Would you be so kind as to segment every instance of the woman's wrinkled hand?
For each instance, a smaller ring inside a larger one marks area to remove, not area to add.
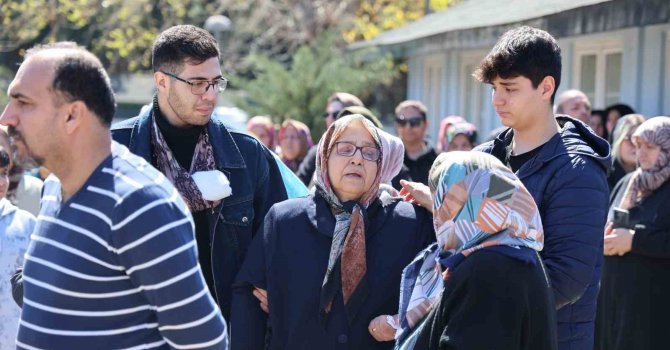
[[[632,243],[634,232],[635,231],[623,228],[611,229],[610,226],[609,233],[606,228],[606,234],[604,238],[604,256],[614,256],[616,255],[621,256],[631,251],[632,247]]]
[[[394,340],[396,331],[387,321],[387,315],[382,315],[373,319],[370,323],[368,329],[370,333],[377,341],[381,342],[390,341]]]
[[[253,292],[252,292],[255,297],[259,300],[261,309],[265,312],[269,314],[269,307],[267,295],[267,291],[263,289],[259,288],[254,288]]]
[[[430,191],[429,187],[421,183],[408,181],[404,180],[399,180],[402,187],[399,194],[406,201],[423,207],[432,212],[432,200]]]

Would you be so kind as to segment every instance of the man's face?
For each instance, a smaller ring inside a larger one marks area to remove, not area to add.
[[[54,94],[51,90],[53,79],[53,63],[50,63],[48,57],[31,57],[22,64],[8,89],[10,100],[0,118],[0,124],[8,126],[8,132],[16,144],[22,143],[26,148],[29,154],[38,164],[48,166],[47,162],[52,156],[56,150],[60,149],[59,144],[61,126],[58,122],[58,116],[67,113],[66,107],[67,103],[61,102],[60,97]]]
[[[505,79],[497,77],[491,83],[493,88],[492,95],[492,103],[504,126],[512,128],[516,130],[523,130],[528,128],[533,125],[533,121],[542,110],[542,106],[549,105],[541,98],[544,98],[539,88],[533,88],[532,83],[529,79],[523,76]]]
[[[570,116],[578,119],[585,123],[589,123],[591,113],[591,109],[589,101],[587,97],[583,94],[577,94],[565,100],[562,104],[562,108],[564,113]]]
[[[413,107],[408,107],[401,109],[399,115],[397,115],[395,124],[398,135],[400,137],[404,144],[415,144],[424,141],[427,125],[426,121],[419,110]]]
[[[168,106],[161,106],[164,111],[168,114],[166,116],[172,124],[178,127],[195,126],[201,126],[207,124],[211,118],[212,113],[216,105],[219,93],[217,88],[210,86],[204,94],[200,95],[193,94],[190,85],[184,82],[160,73],[155,73],[161,75],[161,78],[166,79],[165,89],[159,88],[159,94],[167,94],[167,102]],[[184,62],[182,72],[168,72],[188,81],[203,80],[211,81],[221,79],[222,77],[220,66],[217,57],[213,57],[197,65]]]
[[[344,107],[342,103],[338,101],[333,101],[326,106],[325,115],[325,120],[326,128],[328,128],[333,124],[336,119],[336,118],[339,113]]]

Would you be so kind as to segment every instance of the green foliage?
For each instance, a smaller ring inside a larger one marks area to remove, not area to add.
[[[24,49],[38,43],[44,43],[65,40],[74,41],[88,48],[101,59],[109,71],[113,73],[133,72],[150,69],[150,49],[155,36],[163,29],[176,24],[189,23],[202,26],[205,20],[213,11],[215,4],[207,0],[9,0],[0,2],[0,52],[22,54]]]
[[[13,75],[9,70],[1,66],[0,67],[0,112],[1,114],[8,101],[7,91],[8,87]]]
[[[249,62],[255,75],[255,79],[245,79],[239,76],[233,81],[247,93],[247,98],[236,101],[240,107],[246,110],[252,115],[271,115],[277,123],[288,118],[304,121],[312,130],[322,130],[324,126],[322,115],[326,99],[334,92],[345,91],[361,97],[366,96],[366,91],[381,84],[389,84],[397,74],[397,70],[394,66],[390,57],[376,58],[370,51],[362,52],[348,52],[339,45],[336,36],[332,34],[323,34],[315,47],[304,45],[298,48],[291,63],[286,66],[263,55],[254,55],[249,57]]]

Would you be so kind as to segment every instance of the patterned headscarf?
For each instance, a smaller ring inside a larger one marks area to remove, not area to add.
[[[348,320],[351,321],[367,296],[368,290],[366,275],[367,269],[365,238],[366,209],[377,197],[380,183],[389,181],[400,171],[404,154],[401,140],[378,129],[361,115],[355,114],[337,119],[329,128],[320,140],[317,151],[315,178],[316,192],[326,200],[335,213],[336,221],[330,252],[327,270],[325,274],[321,292],[320,308],[322,323],[330,311],[335,295],[341,290]],[[327,164],[335,143],[352,122],[360,122],[370,134],[375,144],[382,152],[377,164],[377,173],[372,184],[357,203],[353,201],[342,203],[335,193],[330,180]]]
[[[266,145],[269,149],[274,150],[276,146],[275,128],[274,124],[270,118],[265,116],[255,116],[247,121],[246,127],[247,131],[251,132],[254,127],[261,127],[265,129],[268,134],[270,138],[270,145]]]
[[[463,117],[454,115],[450,115],[441,120],[438,135],[438,141],[436,147],[438,152],[443,152],[447,151],[448,147],[447,136],[446,138],[448,128],[452,125],[458,123],[467,122]]]
[[[401,329],[396,334],[397,339],[403,339],[409,332],[430,310],[439,297],[444,285],[452,271],[467,257],[479,249],[488,248],[525,261],[527,251],[519,248],[525,247],[539,252],[543,247],[543,229],[538,209],[532,197],[518,178],[496,158],[486,153],[456,151],[439,154],[430,171],[429,185],[433,194],[433,213],[437,243],[420,253],[403,271],[399,316]]]
[[[637,127],[643,123],[646,119],[643,115],[637,114],[630,114],[622,117],[618,120],[612,133],[612,149],[611,154],[613,159],[614,159],[623,165],[620,152],[620,147],[623,141],[627,139],[630,140]]]
[[[660,147],[660,152],[656,163],[652,169],[644,170],[638,167],[634,172],[632,176],[621,203],[622,209],[630,209],[643,198],[649,195],[658,188],[670,178],[670,117],[661,116],[649,119],[640,125],[633,135],[633,142],[635,143],[641,140]]]
[[[282,160],[291,170],[296,171],[300,163],[307,153],[309,149],[313,146],[313,142],[309,128],[303,123],[296,120],[288,119],[283,122],[278,134],[278,142],[281,143],[285,136],[286,132],[289,127],[294,127],[300,139],[300,152],[295,160],[288,160],[283,155],[279,155]]]
[[[457,135],[463,135],[469,140],[473,147],[476,146],[477,134],[477,130],[475,125],[467,122],[458,122],[460,123],[455,123],[449,126],[446,131],[446,136],[442,143],[443,147],[442,152],[450,151],[448,150],[449,145]]]

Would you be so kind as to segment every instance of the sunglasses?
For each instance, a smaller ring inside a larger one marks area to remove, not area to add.
[[[324,120],[325,119],[332,115],[333,119],[336,119],[337,115],[341,112],[340,110],[329,113],[327,112],[326,111],[323,115]]]
[[[396,118],[395,122],[401,127],[402,127],[406,126],[409,122],[410,127],[414,128],[419,126],[423,123],[423,118],[421,117],[405,118],[405,117],[401,115],[400,118]]]

